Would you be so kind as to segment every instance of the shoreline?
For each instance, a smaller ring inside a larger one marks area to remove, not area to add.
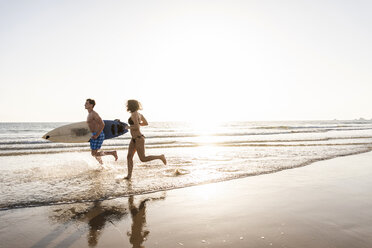
[[[345,157],[352,156],[360,154],[372,152],[369,148],[364,151],[355,151],[350,153],[326,158],[322,158],[311,160],[295,166],[294,167],[282,168],[270,171],[263,171],[256,173],[252,173],[242,174],[237,177],[235,176],[225,178],[215,179],[201,183],[193,183],[176,187],[173,186],[167,189],[163,189],[147,191],[139,193],[140,192],[136,192],[123,195],[110,196],[106,198],[91,200],[87,200],[68,202],[50,202],[41,204],[37,202],[29,203],[25,206],[21,205],[13,205],[8,208],[0,208],[0,212],[5,211],[16,209],[32,208],[53,206],[68,205],[79,204],[83,204],[95,202],[99,202],[113,200],[131,196],[147,195],[157,193],[165,192],[174,190],[200,186],[217,183],[221,183],[236,180],[265,175],[270,174],[275,174],[283,171],[295,169],[303,167],[310,166],[315,163]],[[119,179],[114,179],[118,182]]]
[[[259,247],[372,247],[372,239],[370,232],[372,226],[371,199],[369,190],[372,186],[372,167],[369,166],[372,161],[372,151],[355,155],[345,156],[315,162],[309,165],[272,173],[226,181],[193,186],[166,191],[93,202],[0,210],[0,231],[1,247],[121,247]]]

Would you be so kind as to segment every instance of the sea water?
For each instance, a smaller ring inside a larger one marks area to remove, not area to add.
[[[129,181],[123,179],[126,174],[126,160],[127,148],[130,141],[130,133],[104,142],[102,150],[117,150],[119,158],[116,162],[112,156],[103,156],[104,165],[100,166],[90,154],[89,143],[70,144],[49,142],[41,138],[47,131],[68,123],[0,123],[0,209],[83,202],[89,202],[126,196],[166,190],[263,174],[307,165],[316,161],[365,152],[372,150],[372,121],[335,121],[240,122],[218,123],[206,125],[176,122],[172,123],[153,123],[141,129],[146,137],[146,155],[166,154],[168,164],[164,166],[160,160],[142,163],[135,154],[133,178]]]

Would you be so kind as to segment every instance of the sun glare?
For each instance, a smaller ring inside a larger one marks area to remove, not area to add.
[[[190,128],[192,132],[192,133],[196,135],[196,142],[200,145],[216,145],[220,138],[217,134],[222,132],[223,130],[223,123],[209,120],[210,121],[203,121],[190,123]]]
[[[207,201],[216,196],[217,192],[216,184],[205,184],[207,185],[203,185],[199,186],[199,188],[196,194],[202,199]]]

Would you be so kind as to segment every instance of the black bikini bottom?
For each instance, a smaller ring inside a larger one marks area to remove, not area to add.
[[[146,138],[145,137],[144,135],[139,135],[131,139],[133,142],[134,144],[136,141],[136,139],[144,137],[142,138]]]

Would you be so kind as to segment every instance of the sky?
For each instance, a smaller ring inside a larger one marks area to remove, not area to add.
[[[127,99],[138,99],[143,105],[142,112],[149,121],[189,121],[199,123],[223,121],[318,120],[372,118],[372,14],[372,2],[355,0],[294,0],[290,1],[264,0],[115,0],[96,1],[91,0],[39,1],[35,0],[0,0],[0,122],[18,122],[57,121],[68,122],[85,120],[87,115],[84,105],[86,98],[93,98],[97,102],[95,109],[103,119],[128,118],[125,106]]]

